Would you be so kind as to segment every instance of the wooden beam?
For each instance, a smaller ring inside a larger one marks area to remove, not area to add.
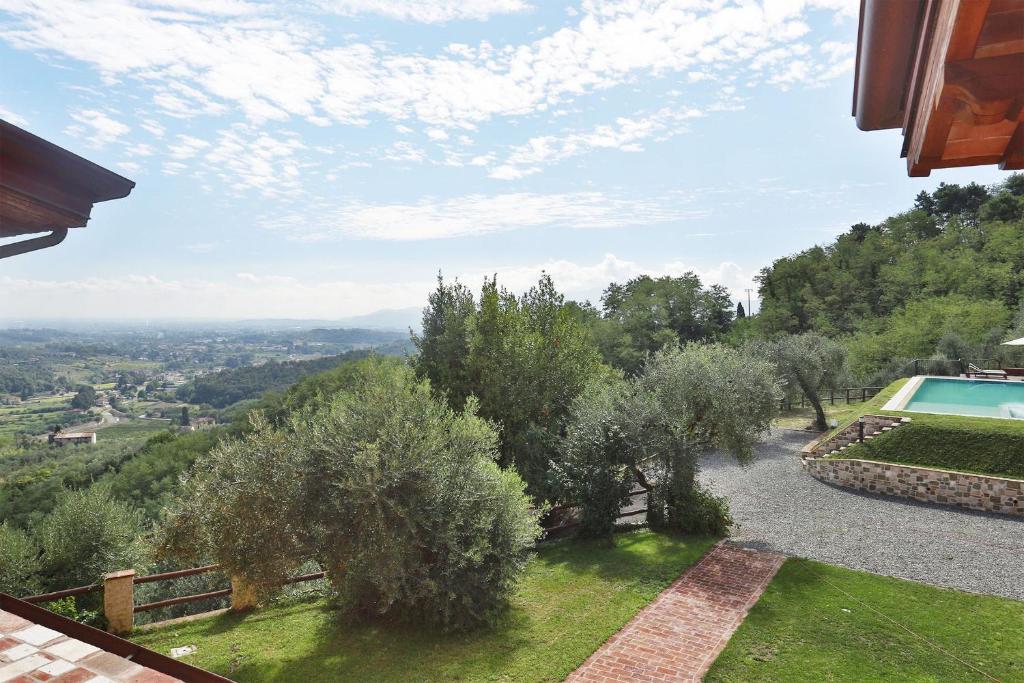
[[[946,61],[953,61],[970,59],[974,57],[982,30],[990,8],[991,0],[959,0],[953,30],[946,54]]]
[[[998,167],[1003,170],[1024,170],[1024,123],[1018,123],[1016,130],[1009,142]]]

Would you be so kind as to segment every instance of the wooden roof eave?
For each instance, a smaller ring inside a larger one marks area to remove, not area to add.
[[[56,231],[85,226],[89,220],[93,204],[127,196],[135,186],[134,182],[0,119],[0,238],[49,231]]]

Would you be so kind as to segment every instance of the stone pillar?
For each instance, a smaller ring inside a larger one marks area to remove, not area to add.
[[[104,575],[104,614],[108,623],[107,630],[111,633],[120,635],[129,633],[133,630],[134,618],[133,582],[135,574],[135,570],[122,570]]]
[[[258,603],[256,592],[243,578],[236,576],[232,576],[231,579],[232,592],[231,597],[231,610],[236,612],[254,609]]]

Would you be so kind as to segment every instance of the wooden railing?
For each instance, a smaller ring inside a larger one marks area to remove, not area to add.
[[[25,602],[36,604],[51,602],[65,598],[99,592],[103,592],[104,614],[108,623],[108,631],[117,634],[129,633],[134,626],[134,614],[189,603],[232,596],[232,610],[242,610],[253,606],[249,592],[239,578],[232,576],[231,587],[211,592],[174,597],[149,603],[135,604],[134,585],[173,580],[222,570],[219,563],[205,566],[172,571],[143,576],[135,576],[134,570],[126,570],[105,574],[103,583],[78,587],[21,598]],[[289,585],[325,578],[325,572],[320,571],[287,578],[281,585]],[[241,601],[233,598],[238,594],[245,596]]]
[[[231,609],[238,611],[254,606],[251,593],[240,578],[231,576],[231,587],[210,592],[174,597],[146,603],[136,604],[134,586],[138,585],[172,580],[214,572],[222,571],[219,564],[169,571],[145,576],[135,576],[134,570],[124,570],[106,574],[102,583],[93,584],[21,598],[25,602],[36,604],[51,602],[70,597],[103,592],[104,615],[108,623],[108,631],[115,634],[129,633],[134,628],[134,614],[190,603],[213,599],[231,597]],[[291,577],[282,582],[282,586],[323,579],[326,575],[324,570]],[[578,520],[542,528],[545,537],[579,526]],[[646,506],[621,513],[618,520],[647,513]],[[629,493],[630,500],[647,493],[648,489],[639,486]],[[550,511],[564,511],[579,506],[574,503],[554,506]]]
[[[828,402],[831,406],[835,404],[837,400],[842,401],[848,404],[855,401],[863,402],[876,395],[885,387],[851,387],[831,390],[826,394],[824,392],[819,396],[822,403]],[[810,406],[810,402],[801,394],[798,399],[794,399],[786,397],[780,399],[780,410],[792,410],[794,406],[805,407]]]

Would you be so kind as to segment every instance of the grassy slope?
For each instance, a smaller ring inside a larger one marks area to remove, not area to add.
[[[174,647],[193,643],[199,650],[188,661],[241,681],[300,681],[312,683],[352,680],[395,681],[560,681],[710,547],[713,539],[672,537],[644,531],[618,536],[616,543],[568,542],[545,546],[530,564],[505,620],[496,628],[469,634],[443,634],[429,628],[385,624],[349,625],[336,622],[336,616],[322,602],[262,609],[243,617],[226,615],[138,635],[135,641],[165,654]]]
[[[832,586],[826,580],[944,649],[1003,682],[1024,681],[1024,602],[957,592],[793,558],[785,564],[705,678],[707,682],[771,681],[828,681],[865,683],[875,681],[983,681],[984,677],[862,606]]]
[[[1019,421],[910,413],[906,413],[912,417],[911,423],[862,444],[855,444],[842,453],[842,457],[901,463],[1019,478],[1024,478],[1024,421]]]
[[[912,423],[862,444],[856,444],[836,457],[853,458],[918,465],[1013,477],[1024,477],[1024,421],[889,411],[882,411],[881,407],[907,382],[905,378],[891,384],[877,396],[865,403],[856,404],[836,415],[839,425],[835,433],[852,423],[861,415],[869,413],[911,417]]]

